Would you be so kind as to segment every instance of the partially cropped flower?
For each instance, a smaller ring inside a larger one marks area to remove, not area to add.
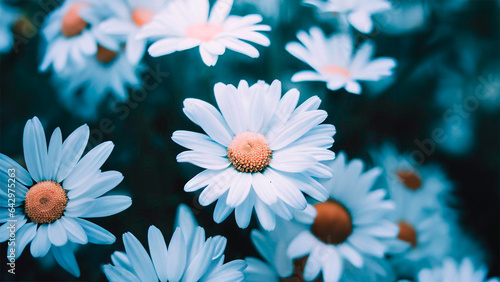
[[[395,238],[398,232],[398,226],[390,221],[388,215],[394,208],[394,203],[384,199],[386,192],[382,189],[370,191],[381,171],[378,167],[363,173],[363,162],[359,160],[353,160],[347,164],[345,154],[341,154],[331,164],[334,177],[325,183],[330,199],[323,203],[318,203],[314,205],[317,214],[313,224],[304,226],[302,231],[293,239],[287,249],[288,256],[293,259],[300,259],[307,256],[303,272],[304,280],[309,281],[314,280],[322,272],[323,281],[339,281],[346,271],[347,267],[366,268],[370,271],[380,268],[372,258],[382,259],[388,252],[387,240]]]
[[[359,31],[365,33],[370,33],[373,29],[372,15],[390,9],[391,5],[390,1],[386,0],[313,0],[304,0],[304,3],[316,6],[321,12],[334,13],[338,13],[346,16],[348,22]]]
[[[224,263],[224,255],[227,239],[222,236],[217,236],[206,238],[204,229],[198,225],[188,207],[180,204],[177,214],[175,230],[168,246],[160,230],[154,226],[150,226],[148,233],[149,254],[136,237],[128,231],[123,236],[123,241],[125,248],[125,252],[115,252],[111,257],[113,264],[104,265],[103,270],[109,281],[198,281],[243,281],[243,272],[247,264],[242,259]]]
[[[117,6],[122,12],[114,17],[106,20],[100,24],[99,28],[104,33],[114,37],[121,38],[125,43],[126,54],[129,61],[135,65],[142,59],[146,48],[147,41],[146,39],[136,38],[142,26],[150,22],[154,16],[164,7],[168,0],[150,0],[146,1],[140,0],[125,0],[116,4]]]
[[[287,43],[286,50],[291,54],[312,67],[315,71],[301,71],[297,73],[292,77],[292,81],[296,82],[301,81],[322,81],[327,83],[327,88],[333,91],[344,88],[349,92],[355,94],[360,94],[362,90],[358,81],[377,81],[384,77],[392,75],[392,70],[396,65],[396,61],[391,58],[384,58],[371,59],[375,48],[371,42],[365,42],[354,52],[354,44],[352,38],[347,34],[336,34],[327,39],[322,30],[317,27],[310,28],[310,35],[303,31],[298,32],[297,36],[302,44],[295,42]]]
[[[16,238],[15,258],[19,257],[27,245],[31,242],[31,254],[35,257],[43,257],[50,251],[61,266],[76,277],[80,274],[71,244],[112,244],[116,238],[105,229],[85,219],[110,216],[126,209],[132,204],[129,196],[102,196],[117,186],[123,179],[122,174],[116,171],[101,172],[100,168],[109,156],[114,146],[112,142],[105,142],[94,148],[81,158],[89,138],[89,129],[86,124],[75,130],[63,143],[60,128],[55,129],[47,146],[44,130],[38,118],[34,117],[25,126],[23,139],[24,157],[28,171],[7,156],[0,154],[1,178],[14,184],[11,190],[0,193],[0,222],[6,222],[0,229],[0,242],[9,240],[9,227],[14,223],[9,220],[15,220]]]
[[[321,123],[327,118],[327,112],[318,109],[321,101],[316,95],[297,107],[299,92],[294,88],[281,97],[281,83],[276,80],[270,85],[263,82],[259,82],[250,87],[243,79],[237,88],[232,85],[216,84],[214,91],[219,110],[204,101],[188,98],[184,102],[184,113],[205,131],[208,135],[187,131],[175,131],[172,138],[175,142],[189,149],[177,156],[178,162],[188,162],[206,169],[185,184],[185,191],[190,192],[205,188],[199,197],[200,204],[206,206],[218,200],[214,213],[214,220],[220,224],[234,209],[237,223],[240,228],[247,228],[254,207],[261,225],[268,231],[275,228],[275,214],[290,220],[297,211],[303,210],[308,206],[303,192],[320,201],[327,200],[327,190],[314,178],[328,178],[332,176],[330,169],[320,162],[334,159],[334,153],[328,150],[332,145],[335,126]]]
[[[259,51],[246,41],[265,46],[270,46],[269,38],[258,32],[263,31],[270,31],[270,26],[259,24],[262,20],[261,15],[234,16],[229,14],[233,4],[233,0],[218,0],[209,13],[209,0],[172,0],[165,9],[155,16],[151,22],[143,27],[139,34],[138,38],[148,38],[155,41],[148,49],[149,54],[154,57],[170,54],[174,52],[198,47],[203,61],[208,66],[215,66],[219,56],[225,53],[226,48],[254,58],[259,57]]]
[[[466,257],[459,264],[454,260],[448,257],[441,266],[428,269],[423,269],[418,273],[417,282],[440,282],[444,281],[471,282],[496,282],[500,281],[497,277],[488,279],[486,278],[487,272],[487,268],[484,266],[477,269],[473,266],[472,260]]]
[[[391,247],[397,250],[406,250],[392,255],[391,262],[400,276],[416,274],[421,269],[442,261],[451,252],[452,240],[451,234],[455,220],[445,216],[450,212],[446,206],[446,202],[451,200],[447,193],[451,190],[451,184],[439,167],[433,166],[417,166],[413,165],[409,156],[399,154],[393,145],[385,144],[380,150],[371,152],[375,163],[384,169],[385,182],[391,198],[396,206],[396,211],[391,215],[392,220],[398,224],[399,228],[398,240],[391,243]]]
[[[14,40],[12,32],[12,28],[15,23],[19,18],[20,14],[18,10],[5,4],[0,1],[0,53],[4,53],[9,52],[14,44]]]
[[[302,276],[300,265],[294,262],[287,256],[286,251],[288,245],[301,230],[301,224],[312,224],[316,215],[316,211],[310,204],[305,210],[297,214],[293,221],[287,221],[282,219],[278,219],[275,231],[268,231],[252,230],[251,235],[251,241],[258,252],[265,261],[252,257],[245,258],[248,267],[244,270],[245,277],[245,281],[250,282],[273,281],[278,281],[282,278],[294,278]]]

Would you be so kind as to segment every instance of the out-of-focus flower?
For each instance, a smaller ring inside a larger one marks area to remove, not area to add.
[[[418,273],[417,282],[440,282],[445,281],[490,282],[498,282],[499,280],[497,277],[488,279],[486,278],[487,272],[487,268],[484,266],[478,269],[475,268],[470,258],[465,257],[459,264],[454,260],[450,258],[446,259],[442,265],[437,267],[422,270]]]
[[[129,196],[102,196],[121,182],[123,178],[122,174],[116,171],[101,172],[100,168],[111,153],[114,146],[112,142],[105,142],[94,148],[81,158],[89,137],[89,128],[85,124],[73,132],[63,143],[60,128],[54,131],[47,146],[44,130],[38,118],[34,117],[25,126],[23,139],[24,157],[28,171],[7,156],[0,154],[1,178],[6,183],[15,183],[13,191],[0,193],[1,222],[6,222],[0,229],[0,241],[3,242],[9,239],[9,220],[16,219],[16,245],[15,252],[16,258],[20,256],[27,245],[31,242],[31,254],[35,257],[44,257],[50,250],[59,264],[73,275],[78,277],[80,273],[71,244],[112,244],[116,238],[105,229],[84,219],[110,216],[126,209],[132,204]]]
[[[398,224],[399,228],[398,240],[390,242],[391,247],[395,253],[391,259],[397,273],[402,276],[415,274],[424,267],[429,267],[435,263],[440,262],[450,253],[452,244],[451,239],[452,224],[453,220],[446,220],[445,215],[449,212],[445,203],[452,200],[449,194],[452,185],[438,166],[416,166],[411,163],[409,155],[400,155],[393,145],[386,144],[378,151],[373,151],[372,155],[376,164],[384,169],[385,183],[389,192],[390,197],[396,205],[396,211],[391,216],[392,220]]]
[[[388,34],[399,35],[419,31],[426,27],[431,14],[431,11],[425,1],[405,0],[407,1],[400,1],[394,2],[392,8],[374,16],[374,19],[378,22],[381,31]]]
[[[389,9],[391,8],[391,3],[387,0],[304,0],[304,3],[316,6],[321,12],[334,13],[339,13],[344,15],[347,17],[347,21],[354,27],[361,32],[366,33],[370,33],[373,29],[372,15]]]
[[[331,90],[337,90],[344,87],[348,92],[355,94],[360,94],[362,90],[358,81],[378,81],[383,77],[392,75],[392,70],[396,65],[396,61],[391,58],[383,58],[371,59],[374,51],[374,47],[372,43],[366,42],[360,46],[356,52],[353,52],[354,45],[351,37],[347,34],[336,34],[329,38],[325,38],[323,31],[317,27],[310,28],[310,35],[303,31],[298,32],[297,36],[301,43],[293,42],[286,44],[286,50],[291,54],[312,67],[315,71],[301,71],[297,73],[292,77],[292,81],[296,82],[301,81],[322,81],[327,83],[327,87]]]
[[[224,54],[226,48],[254,58],[259,57],[259,51],[246,41],[265,46],[270,46],[270,40],[258,31],[270,31],[270,26],[259,24],[262,20],[261,15],[234,16],[229,14],[233,4],[233,0],[218,0],[209,13],[209,0],[172,0],[166,8],[154,17],[152,21],[142,28],[137,38],[149,38],[155,41],[148,49],[149,54],[154,57],[170,54],[174,52],[198,47],[203,61],[208,66],[214,66],[218,60],[218,56]]]
[[[312,224],[316,215],[315,209],[309,204],[305,211],[299,212],[297,217],[292,221],[287,221],[279,218],[276,223],[276,229],[273,231],[268,231],[252,230],[251,235],[251,241],[258,252],[265,261],[251,257],[244,258],[248,266],[244,271],[245,277],[245,281],[251,282],[270,281],[278,281],[282,278],[290,278],[294,275],[302,276],[301,272],[290,258],[286,255],[286,249],[291,241],[302,229],[301,224]]]
[[[235,215],[239,228],[247,228],[254,207],[263,229],[270,230],[275,228],[275,214],[290,220],[297,211],[303,210],[308,206],[303,192],[320,201],[327,200],[327,190],[314,178],[328,178],[332,177],[330,169],[320,162],[334,159],[335,154],[327,149],[333,145],[334,125],[320,124],[327,118],[327,112],[318,109],[321,101],[316,95],[297,107],[299,92],[294,88],[281,97],[281,83],[276,80],[270,85],[260,81],[249,88],[247,81],[242,80],[237,88],[232,85],[216,84],[214,88],[215,96],[220,111],[206,102],[195,99],[186,99],[184,103],[184,113],[205,131],[208,135],[186,131],[175,131],[172,138],[175,142],[189,149],[177,156],[178,162],[188,162],[206,169],[185,184],[185,191],[190,192],[206,187],[199,197],[200,204],[206,206],[218,200],[214,213],[214,220],[220,224],[235,208]]]
[[[346,265],[351,265],[357,268],[370,267],[377,267],[377,264],[371,265],[365,264],[365,258],[370,259],[370,262],[377,262],[371,257],[383,258],[388,250],[387,240],[395,238],[398,233],[398,226],[390,221],[388,215],[394,208],[394,203],[384,199],[387,191],[380,189],[370,191],[381,171],[378,167],[363,173],[363,161],[355,159],[347,164],[345,154],[339,154],[336,160],[331,163],[332,172],[336,176],[324,183],[329,193],[330,199],[323,203],[318,203],[314,205],[317,215],[312,225],[305,226],[303,231],[294,238],[287,249],[288,256],[293,259],[298,259],[307,256],[303,273],[305,281],[312,281],[322,272],[323,281],[338,281],[343,275]]]
[[[119,7],[122,13],[116,15],[120,17],[108,19],[101,23],[99,27],[104,33],[114,37],[123,38],[120,40],[126,42],[125,44],[126,54],[129,61],[135,65],[142,59],[146,48],[147,40],[145,39],[137,38],[140,28],[151,21],[151,20],[169,0],[150,0],[146,1],[136,0],[126,0],[119,3]]]
[[[111,257],[113,264],[104,265],[103,270],[109,281],[210,281],[243,281],[244,276],[242,272],[247,265],[242,259],[224,263],[224,255],[227,239],[222,236],[217,236],[206,238],[204,229],[198,225],[192,214],[187,206],[180,205],[178,209],[175,229],[167,249],[166,242],[160,230],[154,226],[150,226],[148,233],[149,254],[136,237],[128,232],[122,235],[126,253],[116,251]]]
[[[18,10],[5,4],[0,2],[0,53],[4,53],[9,52],[12,48],[14,43],[14,39],[12,33],[12,28],[15,23],[19,18],[20,14]]]

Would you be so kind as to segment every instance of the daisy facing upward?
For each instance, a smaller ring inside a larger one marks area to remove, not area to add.
[[[184,131],[175,131],[171,139],[190,150],[180,153],[177,157],[178,162],[188,162],[205,169],[188,182],[184,188],[188,193],[204,188],[199,197],[200,204],[206,206],[217,201],[214,213],[214,220],[219,223],[226,219],[233,210],[239,227],[244,229],[248,226],[254,207],[260,223],[267,231],[275,228],[275,214],[289,220],[298,212],[308,207],[303,192],[320,201],[326,200],[328,192],[315,178],[328,178],[332,176],[330,169],[320,162],[334,159],[334,153],[327,149],[332,146],[335,126],[321,123],[327,118],[327,112],[318,109],[321,102],[315,95],[297,107],[299,93],[295,88],[281,96],[281,82],[276,80],[270,85],[260,81],[249,88],[247,81],[242,80],[236,89],[233,85],[215,84],[214,91],[219,110],[204,101],[188,98],[184,102],[184,114],[204,130],[206,134]]]
[[[127,196],[102,196],[117,186],[123,179],[122,173],[115,171],[101,172],[100,168],[109,156],[114,146],[112,142],[105,142],[94,148],[82,157],[90,132],[86,124],[75,130],[63,143],[60,128],[55,129],[47,146],[44,130],[38,118],[34,117],[26,123],[23,136],[24,157],[27,170],[5,155],[0,154],[0,176],[7,184],[8,171],[15,170],[15,195],[16,245],[15,250],[16,258],[20,256],[27,245],[31,243],[30,251],[33,257],[43,257],[50,251],[61,266],[73,275],[78,277],[80,272],[71,244],[112,244],[115,240],[115,236],[103,228],[85,219],[110,216],[127,209],[131,204],[131,198]],[[10,197],[8,193],[0,193],[0,222],[6,222],[0,228],[0,243],[9,239],[9,215],[13,208],[8,205]]]
[[[336,34],[328,38],[326,38],[322,30],[317,27],[312,27],[308,35],[305,31],[298,32],[297,36],[301,43],[295,42],[287,43],[286,50],[298,59],[311,66],[315,70],[307,70],[296,73],[292,78],[292,82],[307,81],[322,81],[327,83],[327,88],[334,91],[344,88],[349,92],[355,94],[361,94],[362,88],[358,81],[377,81],[384,77],[392,75],[392,70],[396,65],[396,61],[391,58],[382,58],[372,59],[374,48],[373,44],[369,42],[365,42],[354,52],[354,42],[349,34]]]
[[[267,25],[257,24],[262,21],[261,15],[249,15],[242,17],[229,14],[233,4],[233,0],[218,0],[209,11],[209,0],[173,0],[165,9],[154,17],[152,21],[143,27],[137,38],[149,38],[155,42],[148,49],[149,54],[154,57],[162,56],[176,52],[198,47],[203,61],[207,66],[215,66],[219,56],[225,54],[226,48],[253,58],[259,57],[259,51],[246,41],[264,46],[270,46],[270,40],[260,32],[272,29]]]

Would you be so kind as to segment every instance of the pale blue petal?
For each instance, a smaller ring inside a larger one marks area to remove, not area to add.
[[[62,158],[58,169],[57,176],[57,182],[62,182],[69,174],[73,169],[76,164],[82,155],[87,144],[90,132],[89,128],[86,124],[81,126],[72,133],[68,137],[64,142],[62,146]]]
[[[160,230],[154,226],[150,226],[148,233],[148,239],[149,249],[156,273],[160,281],[167,281],[167,271],[166,269],[168,256],[166,243],[164,238]]]
[[[168,259],[166,268],[167,268],[168,281],[179,281],[181,278],[184,272],[186,264],[187,254],[186,242],[184,240],[184,236],[182,231],[178,226],[173,235],[168,248]]]
[[[131,265],[140,280],[144,282],[154,282],[158,281],[154,267],[150,258],[147,252],[142,245],[132,233],[128,232],[123,235],[123,242],[128,257]]]
[[[80,271],[76,259],[72,250],[70,246],[69,245],[67,246],[58,247],[54,246],[51,249],[53,255],[58,264],[71,274],[76,277],[80,277]]]
[[[45,256],[50,249],[51,245],[51,244],[48,237],[48,225],[46,224],[41,224],[38,229],[34,238],[31,244],[30,250],[33,257],[41,257]]]
[[[114,235],[105,229],[93,223],[83,219],[75,218],[75,221],[81,225],[81,226],[85,231],[87,235],[89,244],[90,243],[99,244],[110,244],[114,243],[116,239]]]
[[[56,246],[60,247],[66,244],[68,240],[67,234],[62,223],[58,220],[55,221],[55,222],[48,224],[48,237],[51,243]]]
[[[126,209],[131,206],[132,202],[131,198],[127,196],[106,196],[96,199],[92,203],[92,208],[80,217],[87,218],[103,217],[116,214]]]

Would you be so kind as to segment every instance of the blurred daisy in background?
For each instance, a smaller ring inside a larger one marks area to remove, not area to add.
[[[419,282],[439,282],[446,281],[469,282],[496,282],[500,281],[497,277],[488,279],[486,277],[487,273],[487,269],[485,266],[478,268],[480,269],[475,268],[470,258],[465,257],[461,262],[457,263],[454,259],[450,258],[445,259],[441,266],[436,267],[428,269],[424,269],[419,272],[416,281]]]
[[[0,193],[2,200],[0,204],[1,216],[0,222],[6,222],[0,229],[0,241],[3,242],[9,239],[9,223],[12,204],[15,208],[16,232],[16,243],[15,254],[17,259],[31,241],[31,254],[35,257],[43,257],[50,251],[61,266],[77,278],[81,274],[73,252],[73,244],[112,244],[116,238],[105,229],[82,218],[91,218],[104,217],[116,214],[128,208],[131,204],[131,198],[127,196],[102,196],[117,186],[123,179],[122,173],[115,171],[101,172],[100,168],[109,156],[114,146],[112,142],[105,142],[95,147],[82,158],[90,133],[88,126],[84,125],[75,130],[63,143],[60,128],[55,129],[47,146],[44,130],[38,118],[34,117],[26,123],[23,136],[24,157],[28,171],[5,155],[0,154],[1,176],[5,183],[10,179],[15,178],[15,197],[11,196],[6,190]]]
[[[184,190],[188,192],[196,191],[205,187],[199,197],[200,204],[206,206],[218,200],[214,213],[214,220],[220,224],[234,209],[237,223],[240,228],[247,228],[254,207],[260,223],[267,231],[275,228],[275,214],[290,220],[294,212],[306,209],[307,205],[303,192],[320,201],[326,201],[329,192],[314,178],[328,178],[332,176],[330,169],[320,162],[334,159],[335,154],[327,149],[333,145],[334,125],[321,124],[327,117],[327,112],[317,109],[322,101],[316,96],[310,98],[297,108],[299,92],[294,88],[282,96],[281,84],[277,79],[270,85],[261,81],[250,87],[246,81],[241,80],[237,88],[232,85],[215,84],[214,91],[219,110],[204,101],[188,98],[184,102],[184,112],[188,118],[201,127],[207,134],[203,134],[187,131],[175,131],[172,137],[173,141],[191,150],[180,153],[177,157],[177,162],[188,162],[205,169],[186,184]]]
[[[244,276],[242,272],[247,264],[242,260],[236,260],[224,263],[224,252],[226,247],[227,239],[222,236],[217,236],[206,238],[204,229],[198,225],[187,205],[179,205],[176,217],[175,230],[168,246],[161,231],[156,226],[150,226],[148,233],[149,254],[136,237],[129,232],[123,234],[123,240],[125,252],[115,252],[111,257],[113,264],[104,265],[103,270],[109,281],[220,281],[243,281]]]
[[[396,65],[396,61],[391,58],[383,58],[371,59],[375,48],[371,42],[365,42],[354,52],[354,44],[350,35],[346,34],[336,34],[327,39],[321,29],[317,27],[312,27],[308,35],[305,31],[298,31],[297,36],[301,43],[295,42],[287,43],[286,50],[298,59],[311,66],[314,70],[301,71],[295,74],[292,78],[292,82],[307,81],[322,81],[327,83],[327,88],[334,91],[344,87],[348,92],[359,95],[362,91],[361,86],[357,81],[377,81],[384,77],[391,76]]]
[[[327,13],[337,13],[346,17],[347,22],[359,31],[363,33],[370,33],[373,29],[374,23],[373,25],[372,15],[384,11],[391,9],[391,2],[387,0],[304,0],[304,4],[307,4],[315,6],[322,12]]]
[[[154,57],[162,56],[176,52],[198,47],[203,61],[207,66],[215,66],[219,56],[225,53],[226,48],[253,58],[259,57],[259,51],[246,41],[264,46],[270,46],[270,40],[260,32],[272,29],[267,25],[259,24],[262,20],[262,16],[258,15],[237,16],[229,15],[234,0],[218,0],[210,10],[208,0],[173,0],[161,12],[154,16],[152,21],[142,28],[137,38],[148,38],[155,42],[148,49],[149,54]]]
[[[455,220],[446,216],[451,212],[446,203],[453,201],[451,194],[452,186],[442,170],[436,166],[415,166],[408,155],[400,155],[392,144],[387,143],[377,151],[371,151],[375,164],[384,169],[384,182],[389,192],[390,197],[396,205],[396,211],[390,217],[398,224],[399,228],[398,240],[391,243],[392,248],[396,250],[390,261],[394,266],[397,273],[403,277],[415,274],[424,267],[429,267],[441,261],[451,252],[452,244],[451,233],[453,229],[452,224]]]
[[[312,224],[304,226],[302,231],[294,238],[288,247],[287,252],[288,256],[293,259],[307,258],[303,272],[305,281],[312,281],[322,272],[323,281],[339,281],[343,276],[347,266],[351,265],[357,268],[369,268],[369,271],[376,271],[370,268],[381,267],[376,264],[368,264],[377,261],[370,258],[374,257],[380,259],[386,255],[389,247],[384,242],[397,237],[398,231],[398,226],[389,220],[389,214],[394,208],[394,203],[385,199],[386,191],[382,189],[371,190],[376,180],[381,173],[380,169],[376,168],[363,172],[364,163],[358,159],[347,162],[345,156],[342,152],[331,165],[334,177],[324,183],[329,193],[329,199],[323,203],[314,204],[317,214]]]
[[[116,7],[123,11],[117,17],[108,19],[102,22],[99,27],[103,32],[103,33],[120,38],[125,42],[125,46],[127,58],[133,65],[138,64],[143,57],[146,48],[147,40],[136,37],[142,27],[150,22],[155,15],[164,7],[169,0],[150,0],[146,1],[138,0],[127,0],[125,1],[121,1]]]
[[[21,15],[19,11],[15,8],[10,6],[6,3],[0,2],[0,53],[5,53],[9,52],[12,48],[14,44],[14,40],[13,36],[12,29],[14,25]]]
[[[316,210],[309,204],[306,210],[299,212],[300,214],[293,221],[289,221],[281,219],[277,219],[276,224],[276,229],[272,231],[268,231],[252,230],[251,235],[251,241],[258,252],[265,261],[252,257],[244,258],[248,266],[244,271],[245,277],[245,281],[251,282],[272,281],[278,281],[282,278],[298,278],[302,277],[301,265],[292,261],[287,255],[286,252],[288,245],[293,239],[302,229],[301,224],[312,224],[316,215]]]

